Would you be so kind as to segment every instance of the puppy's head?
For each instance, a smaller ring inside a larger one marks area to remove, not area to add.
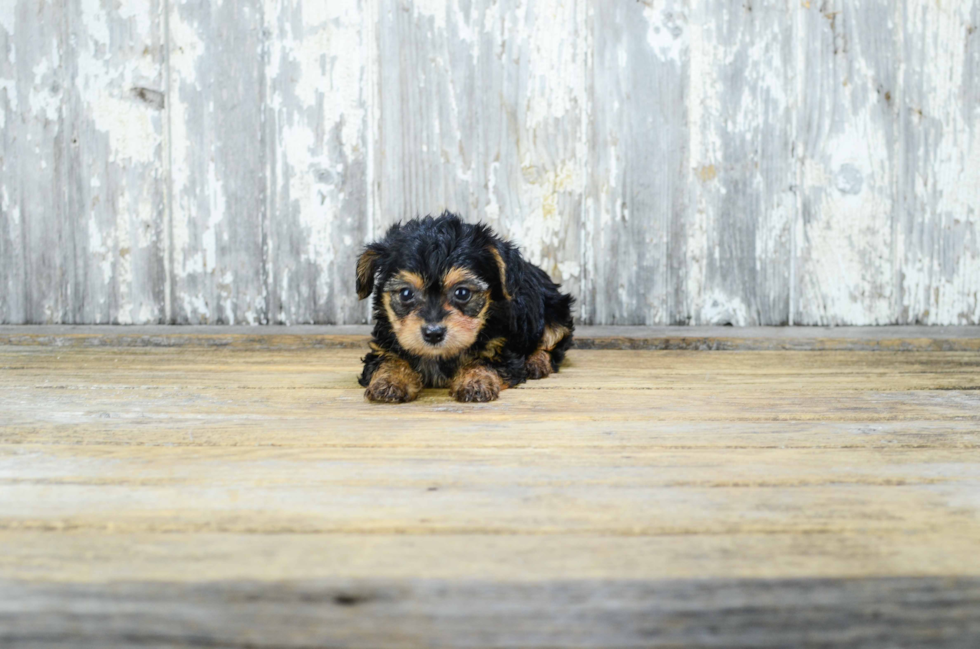
[[[357,290],[361,300],[375,292],[375,317],[387,320],[400,345],[406,350],[419,356],[438,358],[457,356],[475,343],[495,303],[510,299],[506,284],[506,267],[501,252],[503,245],[487,226],[463,224],[457,216],[448,213],[436,218],[415,219],[392,227],[381,241],[369,245],[357,263]]]

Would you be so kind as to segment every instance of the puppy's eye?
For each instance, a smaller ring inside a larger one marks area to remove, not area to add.
[[[406,287],[401,289],[398,293],[399,298],[402,303],[408,303],[412,301],[413,297],[413,291],[409,288]]]
[[[454,292],[453,295],[456,301],[463,303],[467,302],[471,298],[471,293],[470,289],[463,287],[457,287]]]

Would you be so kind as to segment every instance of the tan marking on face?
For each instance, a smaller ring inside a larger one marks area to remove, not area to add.
[[[545,328],[543,337],[539,348],[548,351],[552,350],[569,332],[568,328],[561,326],[548,325]]]
[[[408,271],[402,270],[393,277],[408,284],[418,291],[421,291],[425,285],[424,279],[418,274]]]
[[[459,355],[474,344],[485,323],[486,317],[492,301],[485,292],[480,295],[485,300],[480,312],[474,317],[468,316],[446,302],[443,307],[450,313],[443,321],[447,328],[447,334],[442,346],[447,350],[442,356],[452,356]]]
[[[414,400],[422,390],[424,384],[421,377],[405,360],[389,353],[375,371],[365,392],[365,396],[372,401],[385,402],[404,402]]]
[[[468,269],[460,267],[453,267],[443,275],[443,284],[444,290],[448,292],[449,289],[459,284],[466,282],[474,282],[485,285],[473,272]]]
[[[506,269],[506,264],[496,247],[491,246],[489,250],[495,261],[499,269],[501,285],[504,298],[511,301],[511,296],[507,290]]]
[[[383,294],[382,299],[383,306],[391,324],[394,329],[397,318],[391,306],[391,294],[387,292]]]
[[[484,303],[479,313],[474,317],[467,316],[446,300],[443,304],[443,308],[448,314],[441,323],[447,328],[445,339],[437,346],[427,344],[422,334],[422,327],[427,323],[418,313],[421,303],[414,310],[402,318],[398,318],[391,305],[392,293],[384,293],[383,304],[396,337],[403,348],[416,355],[427,358],[445,358],[458,356],[474,344],[484,324],[491,302],[487,292],[474,293],[484,299]],[[447,289],[461,282],[468,281],[480,282],[469,270],[462,268],[453,268],[444,275],[444,285]],[[421,277],[407,271],[401,271],[396,277],[420,290],[424,284]]]
[[[497,372],[487,366],[478,364],[463,367],[459,370],[450,383],[450,395],[458,401],[473,402],[484,402],[496,399],[501,391],[507,387]]]
[[[393,331],[402,347],[408,351],[419,356],[431,358],[443,358],[457,356],[473,345],[482,327],[488,307],[484,307],[478,317],[474,318],[466,316],[452,306],[444,305],[449,314],[442,322],[447,328],[446,336],[439,346],[430,345],[423,339],[422,330],[425,321],[415,310],[399,320],[390,305],[390,295],[386,294],[383,299],[385,308]]]
[[[391,306],[391,293],[385,293],[383,297],[383,304],[393,331],[401,346],[408,351],[419,356],[434,356],[430,353],[436,349],[426,343],[423,338],[421,329],[424,324],[424,319],[420,317],[417,311],[412,311],[403,318],[398,318]]]

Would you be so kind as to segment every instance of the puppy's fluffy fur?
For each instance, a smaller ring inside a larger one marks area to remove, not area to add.
[[[357,269],[357,290],[360,300],[373,294],[374,327],[370,353],[365,357],[360,382],[368,399],[381,402],[405,402],[416,398],[423,387],[448,387],[452,396],[459,401],[489,401],[497,398],[502,389],[557,372],[573,339],[572,296],[563,293],[544,271],[523,259],[516,247],[497,237],[487,225],[463,223],[457,215],[446,213],[436,218],[427,217],[392,226],[381,241],[370,244],[359,258]]]

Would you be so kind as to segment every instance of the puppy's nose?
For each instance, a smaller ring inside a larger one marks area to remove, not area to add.
[[[445,338],[446,330],[446,326],[440,325],[427,324],[422,326],[422,331],[423,337],[428,344],[438,344]]]

